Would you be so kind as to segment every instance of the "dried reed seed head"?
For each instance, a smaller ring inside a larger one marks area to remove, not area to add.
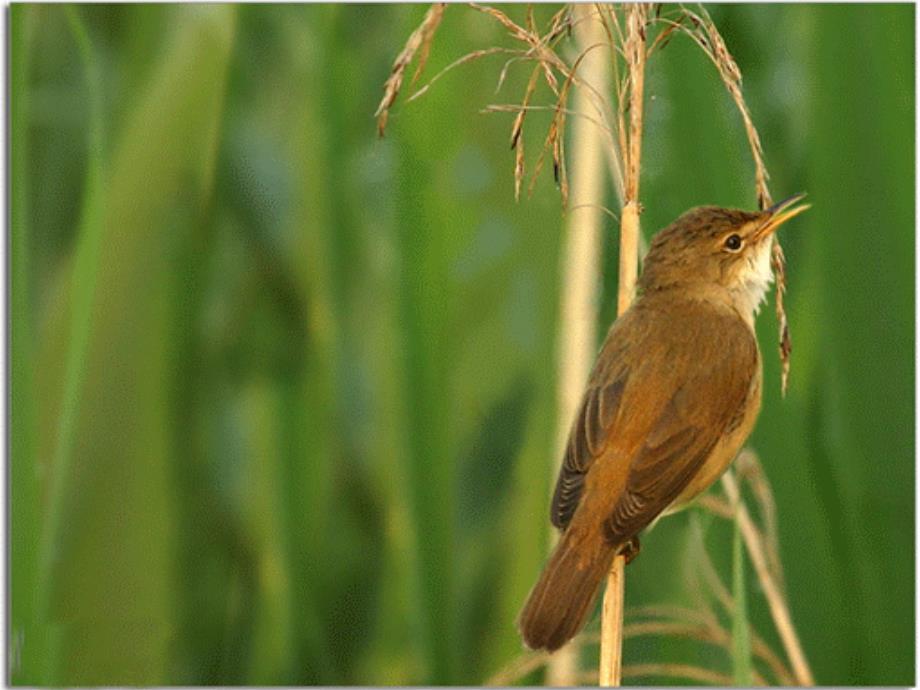
[[[412,79],[412,84],[417,79],[425,65],[435,33],[442,19],[447,3],[434,3],[426,13],[421,23],[410,35],[404,47],[395,60],[391,69],[391,73],[384,86],[384,94],[376,111],[378,135],[383,137],[388,120],[389,110],[398,96],[404,79],[405,71],[418,50],[422,49],[418,67]]]
[[[524,118],[526,111],[525,109],[521,109],[516,116],[513,122],[511,136],[511,149],[513,150],[517,148],[521,135]]]
[[[525,174],[525,168],[524,145],[523,141],[519,141],[515,149],[514,191],[515,195],[515,201],[519,201],[522,181]]]
[[[535,90],[538,77],[540,73],[540,65],[537,65],[533,70],[530,77],[522,100],[521,107],[512,125],[511,144],[511,148],[515,149],[521,136],[523,127],[524,120],[531,97]]]

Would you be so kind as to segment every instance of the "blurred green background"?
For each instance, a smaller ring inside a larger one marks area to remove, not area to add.
[[[13,5],[11,13],[11,681],[18,684],[479,684],[522,651],[513,621],[545,557],[555,450],[555,358],[563,211],[550,173],[543,173],[532,198],[514,204],[509,114],[479,114],[484,105],[520,101],[530,69],[517,63],[496,95],[502,56],[487,57],[449,73],[417,102],[397,101],[385,140],[377,139],[373,116],[393,59],[426,10],[424,6]],[[776,495],[788,600],[807,656],[820,684],[912,684],[914,680],[914,7],[909,5],[734,5],[709,8],[744,74],[745,93],[764,142],[775,197],[806,189],[814,208],[782,233],[789,264],[788,305],[794,348],[789,394],[781,400],[772,305],[758,321],[765,362],[764,410],[752,439]],[[679,35],[649,63],[642,189],[647,237],[690,206],[707,203],[754,208],[752,169],[741,124],[710,62]],[[686,560],[693,510],[656,526],[628,573],[627,604],[690,602]],[[425,73],[429,77],[466,51],[512,42],[491,18],[462,6],[448,8]],[[669,638],[627,640],[626,661],[683,659],[728,672],[728,656]],[[616,232],[607,221],[600,335],[615,315]],[[750,620],[773,647],[780,649],[757,580],[748,578]],[[720,567],[731,562],[731,527],[712,525],[706,541]],[[550,118],[535,112],[526,141],[533,156]],[[544,85],[533,103],[553,103]],[[522,23],[525,7],[505,8]],[[557,8],[537,7],[541,23]]]

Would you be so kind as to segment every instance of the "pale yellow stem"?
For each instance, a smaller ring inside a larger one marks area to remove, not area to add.
[[[638,203],[634,200],[628,200],[622,211],[620,232],[619,278],[618,293],[618,315],[625,312],[634,299],[638,267],[639,237]]]
[[[634,298],[638,267],[639,233],[639,192],[643,111],[644,73],[646,50],[645,27],[648,8],[641,3],[627,7],[627,34],[624,48],[629,72],[629,94],[630,126],[626,156],[625,202],[621,216],[618,297],[618,314],[625,313]],[[599,681],[600,686],[619,686],[621,681],[625,570],[625,558],[618,554],[614,559],[607,581],[602,610]]]
[[[625,559],[619,555],[614,558],[613,565],[607,579],[607,583],[602,606],[599,685],[604,687],[619,686],[621,681],[624,600],[625,588]]]

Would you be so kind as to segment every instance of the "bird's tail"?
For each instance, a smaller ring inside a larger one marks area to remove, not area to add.
[[[553,552],[538,581],[531,592],[519,619],[519,627],[525,644],[532,649],[545,649],[551,652],[559,648],[579,632],[591,611],[603,578],[610,568],[615,549],[598,534],[594,539],[569,531],[564,534]]]

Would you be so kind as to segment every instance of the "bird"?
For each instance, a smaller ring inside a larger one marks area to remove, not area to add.
[[[761,406],[762,364],[754,329],[755,319],[773,279],[771,253],[776,229],[808,208],[799,193],[761,212],[702,205],[686,212],[655,236],[646,255],[634,302],[612,325],[601,347],[569,433],[551,505],[551,523],[562,532],[520,615],[517,624],[526,647],[554,652],[576,635],[586,622],[613,558],[621,552],[629,562],[639,551],[639,534],[662,516],[682,508],[710,486],[727,469],[754,427]]]

